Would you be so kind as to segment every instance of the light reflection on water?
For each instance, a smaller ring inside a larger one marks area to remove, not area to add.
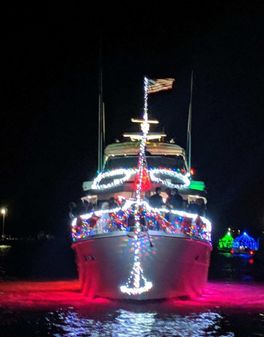
[[[178,337],[192,336],[197,337],[207,336],[224,337],[240,336],[239,337],[263,336],[264,315],[255,313],[246,313],[250,321],[243,320],[243,315],[228,315],[210,311],[198,313],[184,313],[186,314],[153,312],[144,311],[140,312],[123,309],[119,309],[111,312],[97,313],[77,312],[71,309],[46,312],[27,312],[15,313],[9,325],[4,326],[2,320],[1,324],[0,336],[11,337],[20,337],[23,330],[23,335],[28,337],[32,336],[79,337],[90,336],[94,337],[99,336],[127,337],[131,336],[144,337],[154,337],[156,336],[169,337],[173,336]]]
[[[115,336],[122,337],[135,336],[139,337],[162,336],[166,337],[175,336],[223,336],[227,337],[236,335],[230,331],[224,331],[221,327],[221,322],[223,318],[220,314],[215,312],[193,313],[188,315],[170,314],[161,315],[156,312],[143,312],[139,313],[121,309],[104,317],[92,318],[84,317],[73,311],[62,311],[54,313],[49,313],[46,317],[46,322],[50,329],[49,333],[54,333],[54,336],[63,336],[67,337],[74,336]]]
[[[32,248],[24,245],[0,252],[0,282],[0,311],[0,337],[43,336],[69,337],[76,336],[123,336],[127,337],[132,336],[146,337],[157,336],[167,337],[192,336],[240,337],[263,336],[264,326],[264,258],[256,256],[254,264],[249,264],[248,260],[215,254],[212,259],[209,278],[215,282],[209,281],[202,297],[192,301],[177,301],[171,300],[165,303],[154,303],[132,305],[100,300],[92,302],[84,300],[75,281],[37,282],[31,281],[33,265],[35,276],[47,275],[56,277],[57,275],[72,276],[68,272],[74,260],[66,249],[66,254],[58,255],[61,251],[61,246],[49,244],[45,254],[32,254]],[[17,281],[7,282],[10,276],[17,279],[29,276],[28,282]],[[67,261],[63,270],[57,267],[64,266],[62,261]],[[35,264],[29,259],[36,256]]]
[[[90,336],[95,337],[107,336],[120,337],[154,337],[158,336],[167,337],[185,337],[189,336],[200,337],[204,336],[227,337],[240,337],[263,336],[264,326],[264,311],[260,312],[255,310],[245,311],[242,310],[234,311],[215,309],[210,310],[206,309],[198,310],[194,309],[173,309],[168,305],[124,305],[119,308],[117,306],[96,304],[84,308],[78,309],[71,307],[52,310],[24,310],[20,311],[7,309],[3,310],[0,314],[0,337],[18,337],[22,336],[29,337],[33,336],[78,337]]]

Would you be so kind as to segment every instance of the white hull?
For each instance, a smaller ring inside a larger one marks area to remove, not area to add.
[[[145,232],[140,239],[140,253],[138,257],[145,279],[152,283],[152,288],[139,294],[131,294],[125,293],[120,290],[120,285],[125,285],[132,271],[134,262],[134,247],[135,239],[132,233],[117,232],[106,234],[96,235],[88,239],[76,242],[72,246],[76,253],[77,264],[82,288],[85,295],[91,298],[96,297],[103,297],[115,299],[145,300],[160,299],[164,299],[178,297],[194,297],[201,294],[207,281],[211,250],[212,248],[210,242],[189,238],[183,235],[169,234],[158,231],[150,231],[149,236]]]

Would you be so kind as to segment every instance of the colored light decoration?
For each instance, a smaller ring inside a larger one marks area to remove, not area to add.
[[[190,170],[190,174],[193,175],[195,174],[195,172],[194,168],[191,168]]]
[[[227,232],[223,237],[219,239],[218,245],[218,249],[223,250],[230,250],[232,248],[234,239],[232,236],[230,231],[227,231]]]
[[[205,189],[205,185],[203,181],[191,180],[189,187],[189,189],[197,190],[202,191],[206,190]]]
[[[132,215],[136,218],[138,216],[137,221],[140,222],[140,216],[144,215],[147,222],[148,229],[156,229],[171,234],[177,234],[184,235],[188,237],[194,237],[211,242],[211,222],[205,217],[183,211],[163,208],[159,209],[151,207],[148,202],[143,201],[139,204],[132,200],[126,200],[125,204],[121,207],[111,209],[101,210],[80,215],[80,219],[74,218],[72,222],[72,237],[74,241],[87,238],[98,233],[92,229],[96,226],[97,220],[105,214],[108,214],[112,220],[112,226],[105,232],[111,232],[116,230],[120,231],[129,230],[121,225],[127,222],[129,216]],[[174,219],[169,221],[166,219],[172,215]],[[134,213],[136,209],[138,213]],[[190,229],[192,225],[193,230]]]
[[[143,192],[147,191],[151,189],[151,183],[150,178],[148,172],[148,171],[144,166],[142,174],[141,191],[142,192]],[[138,172],[135,177],[135,181],[134,184],[136,190],[139,184],[139,172]]]
[[[139,295],[150,290],[153,286],[152,282],[148,281],[147,280],[144,275],[143,270],[141,266],[139,258],[140,246],[140,241],[137,235],[135,235],[134,242],[134,261],[132,269],[129,277],[128,280],[125,285],[120,286],[120,291],[129,295]]]
[[[252,237],[247,234],[245,231],[243,234],[235,238],[233,242],[233,249],[241,253],[245,253],[258,250],[259,246],[258,242]]]

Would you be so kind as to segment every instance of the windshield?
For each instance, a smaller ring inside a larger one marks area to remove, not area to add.
[[[183,157],[181,156],[146,156],[147,164],[149,168],[161,168],[178,169],[182,169],[186,170],[186,168]],[[120,168],[136,168],[138,165],[138,157],[136,156],[124,156],[120,157],[114,156],[116,157],[109,157],[105,165],[104,170],[112,170]]]

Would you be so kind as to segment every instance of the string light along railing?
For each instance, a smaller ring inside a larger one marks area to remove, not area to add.
[[[139,207],[140,207],[150,213],[154,213],[159,215],[163,217],[164,214],[173,214],[183,218],[190,219],[193,224],[197,221],[198,214],[185,212],[186,211],[168,209],[164,208],[155,208],[151,207],[147,201],[141,201]],[[125,204],[121,207],[113,208],[114,209],[100,210],[80,215],[80,217],[83,221],[87,221],[94,216],[98,218],[105,214],[116,214],[121,211],[126,212],[130,211],[135,208],[135,200],[126,200]],[[77,218],[74,218],[71,225],[72,229],[73,239],[77,240],[81,238],[84,238],[83,235],[87,231],[86,225],[83,227],[82,232],[78,233],[76,232],[77,228],[76,229],[77,223]],[[211,227],[212,229],[211,222],[206,217],[200,216],[201,221],[204,223],[205,227],[206,236],[203,238],[207,241],[211,241]],[[86,238],[90,236],[88,233],[85,237]]]

